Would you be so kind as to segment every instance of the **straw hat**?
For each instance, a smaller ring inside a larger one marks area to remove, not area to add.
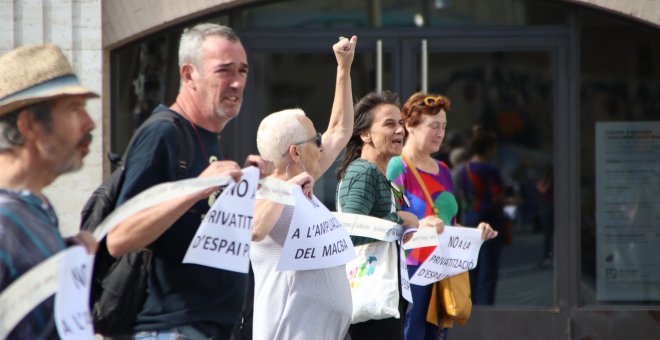
[[[71,65],[60,49],[52,44],[19,47],[0,57],[0,116],[29,105],[48,100],[63,95],[82,95],[88,97],[99,97],[96,93],[82,86],[80,82],[74,73]]]

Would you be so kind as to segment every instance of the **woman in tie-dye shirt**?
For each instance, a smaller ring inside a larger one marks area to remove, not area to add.
[[[423,93],[415,93],[405,102],[401,113],[407,134],[403,153],[416,168],[429,193],[440,218],[447,225],[455,225],[455,219],[458,209],[457,202],[453,194],[454,190],[450,171],[446,164],[431,157],[431,153],[437,152],[444,138],[447,121],[447,112],[450,107],[450,100],[443,96],[428,95]],[[387,170],[387,176],[403,194],[401,201],[403,210],[413,213],[420,219],[433,214],[433,207],[429,206],[425,195],[415,176],[401,156],[391,158]],[[426,317],[433,285],[423,286],[411,285],[414,303],[412,308],[406,315],[404,329],[405,339],[438,339],[440,326],[426,322]],[[406,260],[411,277],[424,260],[434,251],[434,247],[412,249],[409,253]],[[482,223],[477,227],[482,230],[484,239],[495,237],[497,233],[486,223]],[[442,324],[443,338],[447,338],[446,328],[453,326],[450,321],[444,320]]]

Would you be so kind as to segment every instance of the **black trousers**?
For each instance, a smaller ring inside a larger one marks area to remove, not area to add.
[[[350,325],[349,330],[350,340],[404,340],[404,335],[403,331],[404,327],[405,314],[408,305],[407,301],[400,296],[399,299],[399,305],[400,319],[392,318],[377,320],[370,320],[363,322]]]

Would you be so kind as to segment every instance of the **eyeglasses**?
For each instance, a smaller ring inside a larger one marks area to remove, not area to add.
[[[445,99],[439,96],[437,97],[432,96],[428,96],[422,100],[419,104],[419,106],[426,106],[430,108],[438,106],[445,106]]]
[[[322,134],[319,132],[317,132],[315,136],[311,138],[300,142],[294,143],[292,144],[297,145],[298,145],[313,141],[314,141],[317,147],[320,148],[322,147]]]
[[[322,134],[319,132],[317,132],[314,136],[306,140],[294,143],[291,145],[299,145],[313,141],[318,148],[320,149],[322,146]],[[284,152],[283,156],[287,154],[289,152],[287,151],[285,152]]]

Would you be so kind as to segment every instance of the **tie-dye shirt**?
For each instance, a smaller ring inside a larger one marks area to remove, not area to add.
[[[387,172],[387,178],[392,181],[393,185],[407,197],[408,204],[401,201],[402,210],[410,212],[416,215],[420,220],[425,217],[433,214],[433,210],[427,203],[426,197],[416,178],[402,158],[399,156],[391,159],[388,165]],[[438,173],[434,174],[418,169],[417,170],[425,185],[438,211],[438,217],[442,219],[446,226],[455,224],[455,219],[458,209],[457,202],[453,193],[454,191],[450,170],[444,162],[437,161],[439,169]],[[407,260],[407,265],[419,265],[432,253],[435,247],[427,247],[423,248],[414,249],[408,253]]]

